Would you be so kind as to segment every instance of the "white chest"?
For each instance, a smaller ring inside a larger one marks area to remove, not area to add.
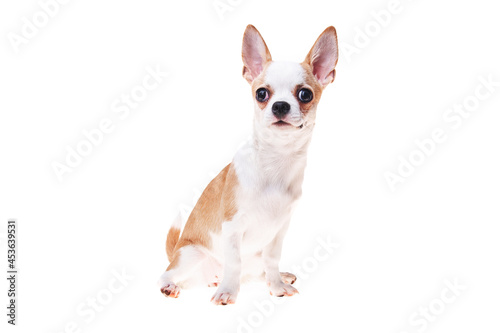
[[[278,159],[271,165],[260,163],[256,159],[255,155],[249,154],[247,150],[245,155],[237,154],[233,161],[240,185],[237,197],[237,203],[241,226],[243,230],[243,236],[242,251],[247,253],[261,251],[264,246],[268,244],[281,232],[287,227],[293,210],[301,194],[301,188],[305,166],[305,160],[296,160],[284,158]]]
[[[246,201],[242,207],[242,223],[244,223],[244,228],[242,250],[247,253],[252,253],[260,251],[275,238],[278,233],[283,232],[288,225],[292,212],[297,200],[288,194],[270,189],[265,192],[253,196],[253,200]]]

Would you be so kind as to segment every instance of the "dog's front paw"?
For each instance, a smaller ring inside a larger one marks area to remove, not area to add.
[[[269,286],[271,295],[279,297],[288,296],[293,296],[293,295],[298,293],[298,290],[289,284],[288,284],[281,282],[282,283],[270,284]]]
[[[236,300],[238,292],[230,289],[224,288],[219,287],[216,292],[213,296],[211,300],[211,302],[215,304],[216,305],[223,305],[234,304]]]

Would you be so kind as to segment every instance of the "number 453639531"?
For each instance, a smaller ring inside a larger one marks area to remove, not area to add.
[[[8,221],[7,235],[8,247],[7,260],[8,258],[9,269],[15,269],[16,251],[16,225],[15,221]]]

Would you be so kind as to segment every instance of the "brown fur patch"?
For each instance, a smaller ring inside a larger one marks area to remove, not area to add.
[[[174,250],[177,243],[178,242],[181,230],[180,229],[175,227],[171,227],[169,230],[167,237],[166,246],[166,250],[169,261],[172,262],[174,257]]]
[[[260,109],[263,110],[266,108],[269,101],[272,97],[274,93],[272,89],[269,85],[265,84],[265,74],[271,62],[267,62],[261,74],[252,82],[251,87],[253,93],[253,97],[255,100],[256,96],[256,91],[260,88],[264,88],[268,89],[269,93],[269,99],[265,102],[261,102],[257,101],[257,103]]]
[[[231,220],[237,211],[236,200],[236,193],[238,184],[238,180],[233,165],[229,164],[210,182],[203,192],[201,196],[188,219],[181,236],[175,247],[175,252],[184,246],[189,245],[200,245],[207,248],[211,248],[211,240],[210,233],[220,233],[222,222]],[[174,260],[171,265],[175,262],[176,257],[174,254]]]
[[[311,109],[315,107],[319,103],[322,93],[323,89],[321,85],[313,74],[311,65],[304,62],[300,64],[303,68],[305,73],[304,78],[306,84],[303,86],[298,86],[294,92],[292,92],[296,98],[299,90],[304,87],[312,90],[314,95],[312,101],[308,103],[303,103],[299,101],[300,106],[303,113],[307,113]]]
[[[170,256],[169,259],[170,263],[166,270],[170,270],[174,268],[178,265],[180,259],[179,258],[179,252],[175,251],[171,260]]]

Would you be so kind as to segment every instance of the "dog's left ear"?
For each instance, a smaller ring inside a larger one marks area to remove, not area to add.
[[[324,88],[335,79],[335,69],[338,59],[338,47],[336,29],[332,26],[330,26],[320,35],[304,61],[304,63],[308,64],[311,66],[313,73],[323,88]]]

